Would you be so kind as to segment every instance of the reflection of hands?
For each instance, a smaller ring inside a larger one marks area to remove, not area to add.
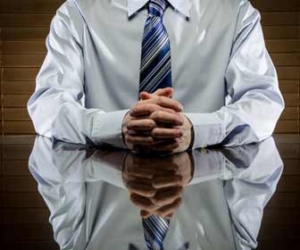
[[[191,178],[192,170],[192,165],[188,153],[183,153],[166,157],[154,157],[150,158],[141,157],[131,154],[128,155],[124,163],[123,180],[130,193],[130,199],[137,207],[141,209],[141,216],[145,218],[152,214],[156,214],[163,217],[172,217],[182,202],[182,196],[184,187],[186,186]]]

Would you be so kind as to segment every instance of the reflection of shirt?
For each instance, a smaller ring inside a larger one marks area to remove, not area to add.
[[[100,245],[102,250],[119,249],[128,250],[129,243],[133,243],[139,249],[146,249],[141,221],[138,210],[128,199],[128,192],[122,183],[121,172],[125,151],[97,151],[88,158],[85,151],[72,145],[66,144],[62,147],[53,146],[49,138],[37,137],[29,162],[31,171],[38,183],[39,190],[51,212],[50,221],[53,227],[55,239],[62,249],[99,249]],[[277,183],[282,171],[282,162],[272,137],[260,144],[216,150],[193,151],[193,161],[195,165],[194,175],[190,185],[185,188],[182,204],[171,221],[170,228],[165,240],[166,250],[170,249],[175,250],[180,249],[184,243],[189,242],[190,250],[207,249],[248,249],[255,248],[257,244],[256,240],[262,217],[263,209],[275,190]]]
[[[92,250],[100,249],[105,250],[117,249],[118,250],[128,250],[129,243],[133,243],[138,249],[147,250],[143,232],[142,221],[137,208],[130,202],[128,191],[111,185],[102,181],[82,183],[81,187],[84,192],[77,196],[78,201],[71,202],[64,202],[65,206],[56,210],[51,219],[51,223],[54,231],[55,239],[62,249],[70,249],[79,250],[83,249]],[[186,188],[182,206],[176,212],[176,217],[171,222],[164,244],[166,250],[176,250],[181,248],[185,242],[189,242],[190,250],[207,249],[215,250],[219,249],[230,250],[234,249],[234,245],[230,218],[224,196],[223,183],[220,179],[191,186]],[[48,192],[43,192],[44,198],[49,197],[55,188]],[[67,199],[70,194],[66,193],[62,193],[61,199]],[[74,183],[73,187],[77,187]]]
[[[163,20],[169,35],[171,44],[172,76],[175,93],[173,98],[178,100],[183,104],[185,113],[192,122],[195,133],[194,148],[220,143],[227,145],[243,144],[263,139],[271,134],[284,105],[278,86],[276,73],[265,47],[258,13],[247,0],[200,0],[169,0],[171,6],[167,7]],[[29,112],[38,133],[65,141],[81,143],[91,142],[98,144],[106,143],[122,148],[121,123],[125,114],[138,99],[139,74],[142,36],[147,15],[146,0],[68,0],[59,9],[52,22],[47,42],[48,53],[42,68],[37,78],[37,89],[28,104]]]

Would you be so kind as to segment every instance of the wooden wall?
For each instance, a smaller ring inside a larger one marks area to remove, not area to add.
[[[50,22],[56,10],[63,0],[0,0],[0,68],[1,100],[1,124],[0,131],[2,135],[19,134],[30,134],[34,133],[33,127],[26,109],[26,102],[34,90],[35,78],[46,52],[45,45],[45,39],[48,32]],[[286,104],[286,108],[276,128],[276,133],[300,133],[300,118],[299,111],[300,103],[299,99],[300,57],[299,0],[252,0],[253,5],[261,11],[262,16],[262,20],[267,46],[277,68],[280,81],[280,87],[284,95]]]

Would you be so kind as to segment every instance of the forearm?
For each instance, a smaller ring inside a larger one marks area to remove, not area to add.
[[[83,143],[81,144],[92,143],[98,145],[108,144],[116,147],[123,148],[125,147],[122,140],[122,133],[121,129],[123,117],[128,110],[123,110],[111,112],[106,112],[99,109],[86,109],[79,103],[71,99],[70,100],[66,100],[64,92],[53,94],[53,89],[51,89],[52,94],[43,93],[43,95],[34,94],[28,103],[28,111],[32,119],[36,132],[39,134],[59,140],[74,143]]]
[[[217,144],[221,144],[225,146],[236,146],[260,141],[272,135],[277,122],[284,107],[284,103],[277,100],[281,100],[281,95],[279,91],[267,91],[268,94],[264,94],[257,90],[255,94],[248,92],[240,101],[223,107],[218,111],[210,113],[185,113],[192,123],[194,132],[194,140],[192,148],[204,147]],[[273,98],[268,97],[268,95],[273,95]]]

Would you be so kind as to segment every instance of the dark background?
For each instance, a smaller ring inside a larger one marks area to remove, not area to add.
[[[64,1],[62,0],[0,0],[0,72],[1,94],[1,124],[0,131],[2,135],[19,134],[33,134],[34,130],[26,109],[26,102],[34,90],[35,82],[35,78],[45,56],[46,51],[45,44],[45,39],[48,32],[50,22],[56,10]],[[299,124],[300,120],[299,111],[300,103],[299,99],[300,59],[300,34],[299,23],[300,17],[299,6],[300,0],[253,0],[252,2],[255,7],[261,11],[263,27],[267,46],[270,53],[277,68],[280,81],[280,88],[283,93],[286,104],[286,108],[276,128],[276,133],[300,133],[300,128]]]
[[[45,39],[49,29],[50,20],[63,0],[0,0],[0,83],[1,98],[0,131],[1,135],[0,166],[0,249],[34,249],[52,250],[59,248],[53,239],[53,233],[49,220],[49,211],[37,190],[37,184],[29,172],[28,167],[28,160],[32,147],[34,137],[18,137],[9,135],[22,135],[35,133],[26,110],[26,102],[34,90],[36,75],[45,56]],[[267,46],[277,68],[280,81],[280,88],[283,93],[286,104],[286,108],[276,128],[276,133],[289,134],[278,147],[284,162],[285,168],[276,192],[264,211],[264,215],[258,239],[259,243],[259,249],[300,249],[300,128],[299,124],[300,120],[299,112],[300,102],[299,96],[300,72],[300,24],[299,0],[253,0],[253,5],[261,11],[263,27]]]

